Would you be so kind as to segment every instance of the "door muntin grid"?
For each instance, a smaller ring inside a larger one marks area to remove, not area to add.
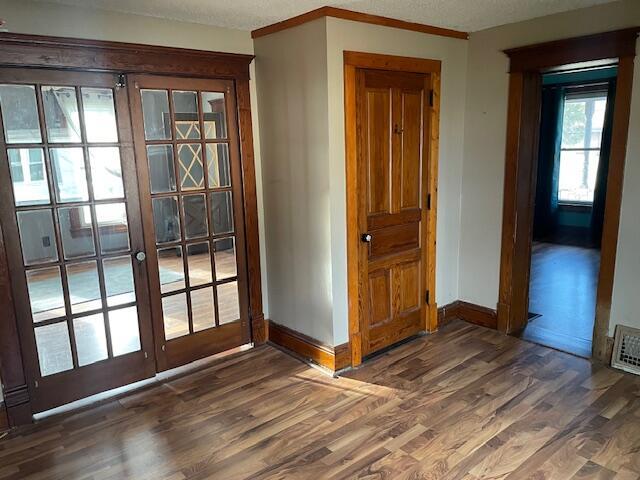
[[[154,222],[156,250],[165,336],[167,341],[220,326],[240,319],[240,305],[231,173],[225,92],[215,92],[198,90],[142,88],[141,93],[147,156]]]
[[[7,154],[31,315],[41,377],[76,369],[142,349],[137,311],[126,196],[122,176],[121,141],[118,137],[116,93],[112,88],[75,85],[1,83],[0,102],[3,147]]]

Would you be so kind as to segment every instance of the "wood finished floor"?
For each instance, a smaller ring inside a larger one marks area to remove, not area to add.
[[[529,312],[540,315],[530,321],[522,333],[522,338],[554,348],[588,358],[591,354],[593,329],[595,318],[596,297],[600,257],[600,253],[597,249],[538,242],[534,242],[532,251],[529,302]]]
[[[592,364],[586,360],[455,320],[436,334],[414,340],[371,361],[339,379],[333,379],[268,345],[221,360],[207,369],[87,411],[45,421],[0,442],[0,479],[225,479],[488,479],[634,479],[640,477],[640,378]]]

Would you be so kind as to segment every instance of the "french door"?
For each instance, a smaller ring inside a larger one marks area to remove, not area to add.
[[[32,406],[37,413],[84,397],[150,377],[161,371],[250,342],[241,162],[233,81],[46,70],[4,68],[0,70],[0,217]]]
[[[144,222],[158,370],[164,370],[250,342],[241,167],[235,100],[234,81],[193,79],[134,74],[128,79],[138,163],[138,174],[144,214]]]
[[[143,253],[144,243],[127,92],[116,75],[45,70],[2,68],[0,74],[0,212],[21,339],[21,344],[33,410],[39,412],[96,393],[153,376],[155,371],[147,276]]]

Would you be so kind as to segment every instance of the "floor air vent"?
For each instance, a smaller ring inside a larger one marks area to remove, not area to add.
[[[616,331],[615,340],[612,358],[611,366],[635,374],[640,375],[640,329],[618,325]]]

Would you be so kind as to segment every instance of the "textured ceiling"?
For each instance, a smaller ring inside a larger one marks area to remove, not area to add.
[[[48,2],[97,8],[245,30],[253,30],[326,5],[385,16],[420,23],[466,31],[475,31],[491,27],[551,14],[610,2],[616,0],[345,0],[341,1],[323,0],[39,0]]]

